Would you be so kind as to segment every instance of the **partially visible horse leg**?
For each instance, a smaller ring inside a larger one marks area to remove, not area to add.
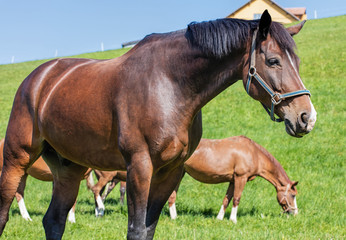
[[[177,217],[177,213],[175,204],[177,192],[175,189],[170,196],[168,200],[169,211],[171,219],[176,219]]]
[[[76,223],[75,216],[75,212],[76,200],[75,202],[70,210],[68,214],[68,221],[72,223]]]
[[[109,179],[104,177],[100,176],[98,181],[91,189],[94,195],[95,203],[95,216],[97,217],[102,216],[104,215],[105,207],[103,203],[103,201],[100,195],[100,193],[109,181]]]
[[[17,191],[15,195],[18,205],[20,212],[22,217],[26,220],[32,221],[28,212],[25,205],[24,198],[24,192],[26,184],[27,176],[29,175],[25,174],[24,174],[18,187]]]
[[[166,176],[160,176],[160,172],[155,176],[153,177],[152,182],[150,188],[150,192],[148,204],[148,211],[146,220],[147,230],[147,240],[153,239],[155,231],[156,226],[162,209],[171,194],[181,180],[183,173],[183,163],[181,166],[177,167],[164,175]]]
[[[221,206],[221,208],[217,216],[217,219],[222,220],[223,220],[224,216],[224,215],[229,204],[233,196],[234,192],[234,182],[230,182],[230,183],[227,190],[226,194],[224,198],[223,203]]]
[[[120,181],[120,180],[113,178],[110,183],[109,181],[104,188],[104,191],[101,190],[102,196],[101,196],[103,203],[107,197],[114,188]]]
[[[86,184],[88,189],[91,190],[91,188],[95,185],[93,177],[93,175],[92,171],[93,173],[92,169],[86,179]]]
[[[120,183],[120,204],[123,205],[124,205],[124,198],[126,191],[126,182],[122,181]]]
[[[72,207],[76,201],[78,193],[80,182],[84,177],[84,175],[88,168],[81,166],[61,157],[57,156],[56,152],[54,151],[45,151],[43,156],[48,165],[52,171],[54,179],[53,182],[53,190],[52,199],[50,203],[49,207],[43,219],[43,224],[45,231],[47,239],[61,239],[65,228],[66,220],[69,211]]]
[[[170,215],[171,219],[176,219],[177,217],[176,205],[175,205],[177,193],[180,186],[181,181],[183,177],[181,179],[170,196],[168,200],[168,203]],[[184,170],[183,176],[185,175],[185,171]]]
[[[237,211],[241,196],[242,193],[244,189],[247,179],[246,177],[235,177],[234,180],[234,190],[233,205],[231,214],[230,219],[232,222],[237,223]]]

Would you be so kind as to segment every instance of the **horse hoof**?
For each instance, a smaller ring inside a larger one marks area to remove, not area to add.
[[[96,208],[95,211],[95,216],[98,217],[103,217],[104,215],[104,209],[100,208]]]
[[[32,219],[28,216],[29,217],[24,217],[24,220],[28,221],[32,221]]]

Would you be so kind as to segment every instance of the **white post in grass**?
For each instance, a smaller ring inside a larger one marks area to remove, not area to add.
[[[318,11],[314,10],[314,18],[317,19],[317,12]]]
[[[55,53],[55,59],[58,55],[58,50],[56,48]]]
[[[101,50],[103,53],[104,49],[104,44],[105,43],[101,42]]]
[[[14,62],[15,56],[12,56],[11,62],[13,65]]]

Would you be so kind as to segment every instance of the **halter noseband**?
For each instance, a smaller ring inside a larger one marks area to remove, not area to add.
[[[281,204],[283,200],[285,200],[287,204],[288,208],[283,211],[285,213],[291,210],[295,211],[295,210],[299,209],[294,206],[291,206],[289,203],[288,199],[287,198],[288,191],[290,188],[291,187],[289,183],[286,188],[286,190],[281,200],[280,201]]]
[[[251,50],[250,68],[249,69],[248,76],[248,80],[246,84],[246,90],[249,95],[250,87],[251,82],[252,78],[256,79],[257,81],[271,97],[271,110],[262,103],[262,105],[267,112],[270,116],[272,121],[279,122],[284,121],[280,118],[276,119],[274,115],[274,107],[280,103],[284,99],[301,95],[307,95],[311,96],[310,91],[305,89],[291,92],[283,94],[278,93],[273,91],[268,85],[260,76],[257,72],[255,67],[256,45],[256,41],[257,31],[259,30],[256,29],[253,34]]]

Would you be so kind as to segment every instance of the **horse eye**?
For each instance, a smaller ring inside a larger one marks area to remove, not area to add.
[[[268,62],[271,66],[278,65],[279,65],[279,60],[275,58],[272,58],[268,60]]]

